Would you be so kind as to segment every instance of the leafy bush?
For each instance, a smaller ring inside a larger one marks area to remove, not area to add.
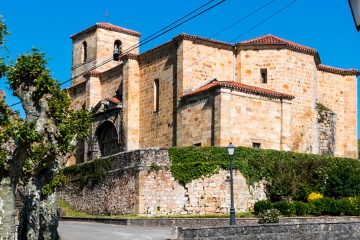
[[[295,214],[298,216],[305,216],[309,214],[310,214],[311,210],[314,206],[314,205],[306,203],[299,201],[297,201],[293,203],[295,207]]]
[[[282,202],[277,202],[273,203],[273,207],[279,210],[282,215],[287,216],[294,216],[296,213],[296,209],[294,204],[289,202],[281,201]]]
[[[273,208],[273,204],[270,201],[266,200],[262,200],[257,202],[254,204],[254,210],[255,214],[263,213],[264,212],[268,210]]]
[[[272,202],[285,201],[306,201],[310,193],[316,192],[324,196],[338,198],[355,196],[360,195],[360,162],[356,159],[350,159],[317,155],[273,150],[255,149],[243,147],[236,147],[233,159],[233,168],[238,170],[243,174],[246,179],[248,184],[251,185],[262,180],[267,181],[267,195]],[[169,155],[172,162],[171,170],[174,178],[183,184],[185,184],[195,179],[217,173],[218,169],[229,169],[229,158],[225,147],[174,147],[169,149]]]
[[[259,213],[258,218],[259,218],[258,223],[262,224],[275,223],[279,223],[281,215],[279,210],[273,208],[266,211],[262,213]]]

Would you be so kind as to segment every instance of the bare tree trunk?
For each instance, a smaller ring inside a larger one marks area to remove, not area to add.
[[[12,240],[15,239],[15,232],[16,228],[15,227],[15,186],[13,182],[10,177],[4,177],[1,179],[0,186],[0,239],[8,240],[8,239]]]
[[[29,181],[26,186],[25,191],[25,195],[20,220],[18,232],[18,240],[36,239],[53,240],[60,239],[57,231],[58,224],[57,215],[56,194],[54,193],[48,195],[45,199],[41,199],[41,186],[33,181]]]

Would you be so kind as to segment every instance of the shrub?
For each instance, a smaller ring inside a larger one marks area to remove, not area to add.
[[[294,204],[288,202],[283,201],[279,202],[273,203],[274,208],[278,209],[282,215],[287,216],[294,216],[296,212],[296,209]]]
[[[313,201],[317,199],[323,198],[323,197],[320,193],[314,192],[313,192],[308,196],[307,200],[310,202]]]
[[[273,209],[266,210],[265,212],[261,213],[260,212],[258,216],[259,218],[258,223],[263,224],[274,223],[278,223],[280,220],[281,214],[280,216],[280,211],[276,209],[272,208]]]
[[[294,201],[295,211],[297,216],[305,216],[309,214],[311,210],[311,207],[315,206],[309,203],[305,203],[300,201],[296,201],[295,203]]]
[[[255,214],[263,213],[264,212],[268,210],[273,208],[273,204],[270,201],[266,200],[263,200],[256,202],[254,206],[254,210]]]

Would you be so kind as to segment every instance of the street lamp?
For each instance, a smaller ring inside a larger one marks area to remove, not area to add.
[[[234,202],[233,185],[233,169],[232,164],[235,147],[231,142],[230,143],[227,148],[229,157],[230,159],[230,196],[231,200],[230,213],[230,225],[235,225],[235,213]]]
[[[360,28],[360,0],[349,0],[349,3],[354,20],[356,27],[356,28],[359,32]]]

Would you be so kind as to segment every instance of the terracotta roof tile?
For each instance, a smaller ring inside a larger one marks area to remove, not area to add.
[[[213,89],[217,87],[224,87],[236,89],[242,92],[244,92],[252,94],[257,94],[269,96],[276,98],[292,99],[295,97],[294,96],[290,94],[282,93],[270,90],[252,86],[243,84],[237,82],[229,81],[221,81],[213,80],[213,81],[197,89],[185,94],[180,97],[183,98],[187,97]]]
[[[107,100],[117,104],[122,102],[117,98],[115,97],[109,97],[111,98],[106,98]]]
[[[97,70],[93,70],[89,72],[86,72],[82,75],[85,76],[90,76],[88,75],[92,76],[97,77],[103,72],[95,71]]]
[[[320,70],[328,72],[335,73],[342,75],[354,75],[359,76],[360,74],[360,72],[356,69],[345,69],[337,68],[329,66],[323,65],[324,64],[320,64],[316,67]]]
[[[243,45],[266,44],[284,44],[290,47],[301,50],[306,51],[313,53],[318,53],[317,50],[303,45],[298,44],[294,42],[277,37],[270,34],[267,35],[243,41],[238,43],[238,45]]]
[[[71,35],[70,38],[72,39],[76,38],[76,37],[88,32],[94,31],[98,28],[101,28],[115,31],[124,33],[135,36],[140,37],[141,35],[141,33],[128,29],[121,27],[109,23],[105,23],[101,22],[103,23],[97,23],[94,25],[78,33]]]
[[[96,26],[107,29],[112,30],[114,30],[120,32],[128,33],[132,35],[139,36],[141,36],[141,33],[128,29],[121,27],[105,22],[100,22],[102,23],[96,23]]]

